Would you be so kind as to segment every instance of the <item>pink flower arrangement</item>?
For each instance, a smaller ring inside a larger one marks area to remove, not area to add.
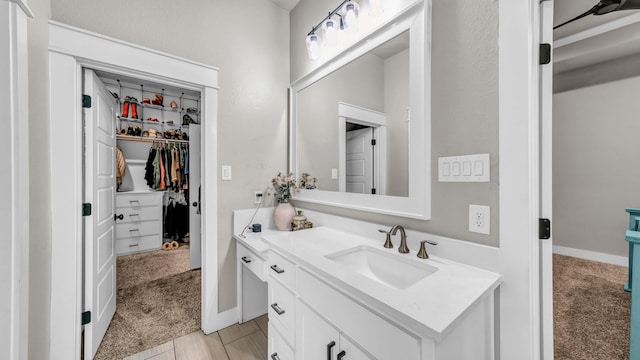
[[[296,181],[292,173],[285,174],[283,175],[280,171],[277,176],[272,179],[272,184],[276,201],[279,203],[288,203],[292,195],[292,191],[296,186]]]

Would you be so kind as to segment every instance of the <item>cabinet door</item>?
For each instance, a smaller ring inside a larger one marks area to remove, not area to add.
[[[339,332],[326,322],[313,311],[298,300],[296,310],[296,344],[295,349],[296,355],[296,359],[315,360],[319,360],[336,359],[339,347]]]
[[[339,351],[336,352],[336,360],[372,360],[373,358],[368,356],[368,355],[345,337],[346,336],[340,335],[340,346]],[[344,352],[344,355],[337,359],[337,357]]]

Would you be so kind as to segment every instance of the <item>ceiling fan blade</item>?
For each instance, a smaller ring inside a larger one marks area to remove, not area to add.
[[[553,28],[554,30],[565,25],[575,21],[589,15],[597,13],[600,8],[600,3],[599,3],[587,11],[563,23],[558,25]]]

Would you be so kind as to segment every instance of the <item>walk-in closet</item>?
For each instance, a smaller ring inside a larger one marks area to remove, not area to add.
[[[113,209],[113,247],[115,254],[115,312],[112,319],[106,322],[101,343],[95,344],[95,359],[117,358],[151,347],[170,333],[171,338],[200,329],[201,296],[200,197],[201,92],[104,72],[87,70],[83,76],[91,77],[96,99],[85,97],[83,106],[104,113],[93,120],[85,118],[85,148],[94,148],[94,154],[85,156],[85,167],[97,169],[93,173],[85,171],[85,180],[88,190],[92,185],[96,192],[98,212]],[[115,167],[115,178],[101,179],[102,168]],[[116,133],[110,137],[99,133],[101,128],[110,128]],[[102,233],[97,225],[94,234],[98,245]],[[103,159],[115,159],[115,164],[102,164]],[[100,122],[112,121],[111,126],[101,127]],[[102,155],[111,151],[115,153],[113,157]],[[91,121],[99,123],[91,128]]]

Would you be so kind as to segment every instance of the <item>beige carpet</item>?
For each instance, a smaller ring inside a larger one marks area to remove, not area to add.
[[[627,279],[627,268],[553,254],[554,285],[554,344],[556,360],[601,360],[628,359],[629,348],[630,304],[631,294],[623,291],[623,285]]]
[[[167,251],[157,251],[127,256],[118,258],[118,280],[117,307],[114,317],[97,352],[95,359],[100,360],[107,359],[112,360],[131,355],[200,329],[201,317],[201,270],[189,270],[189,253],[187,249]]]

